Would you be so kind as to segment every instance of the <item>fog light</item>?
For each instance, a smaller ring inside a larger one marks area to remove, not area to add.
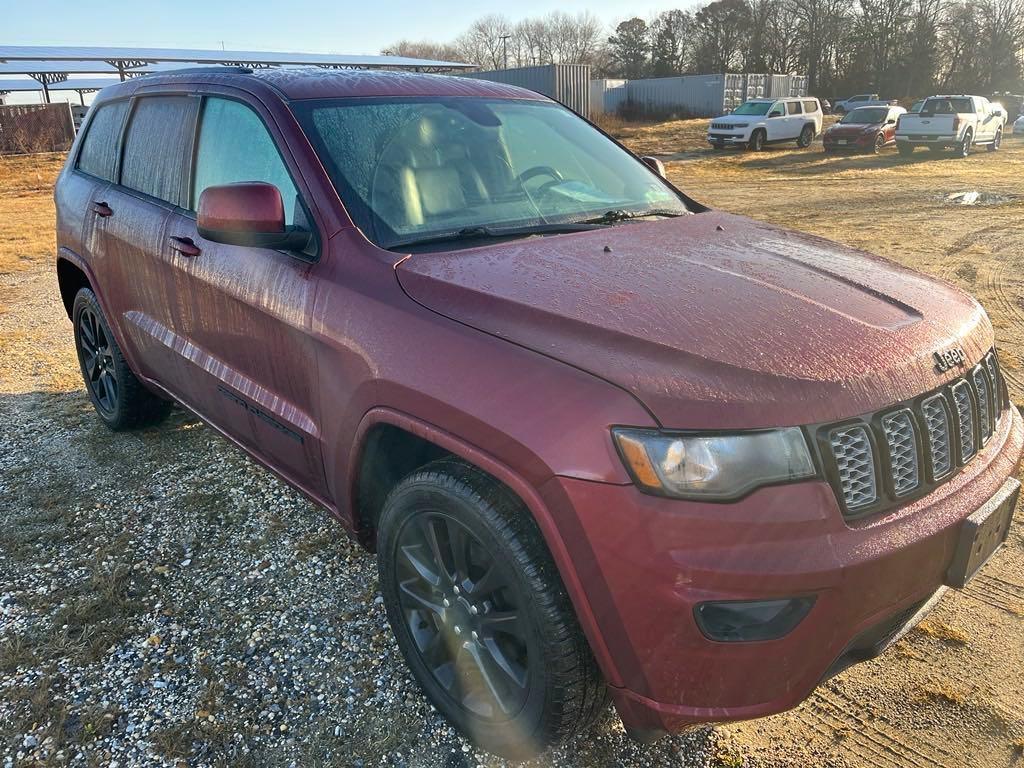
[[[794,629],[805,617],[814,603],[815,597],[796,598],[755,601],[728,601],[699,603],[694,610],[695,619],[701,632],[710,640],[722,642],[741,642],[775,640],[782,637]]]

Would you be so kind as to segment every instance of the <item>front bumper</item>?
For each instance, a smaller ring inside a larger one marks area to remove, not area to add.
[[[714,132],[707,134],[707,142],[713,146],[744,146],[749,143],[749,134]]]
[[[807,697],[820,682],[841,667],[859,639],[892,638],[942,588],[963,520],[997,492],[1018,467],[1024,442],[1024,422],[1012,406],[988,445],[968,466],[933,492],[902,507],[860,520],[844,521],[830,485],[820,480],[760,489],[736,504],[685,502],[643,495],[632,486],[618,486],[557,477],[547,494],[567,500],[560,514],[570,516],[577,535],[567,544],[600,637],[591,639],[625,725],[633,732],[649,734],[678,731],[699,723],[758,717],[789,709]],[[816,601],[806,618],[782,639],[759,642],[719,643],[704,638],[693,617],[694,606],[703,601],[766,599],[816,595]]]
[[[836,137],[830,136],[826,133],[823,138],[823,145],[825,150],[830,151],[862,151],[869,148],[873,145],[876,133]]]

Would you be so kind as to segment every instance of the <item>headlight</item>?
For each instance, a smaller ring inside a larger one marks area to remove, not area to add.
[[[802,432],[798,427],[725,435],[692,433],[684,434],[641,429],[615,428],[613,436],[622,458],[635,483],[645,492],[672,497],[723,501],[737,498],[759,486],[814,477],[816,471]]]
[[[746,128],[750,125],[747,123],[737,123],[732,126],[735,128]]]

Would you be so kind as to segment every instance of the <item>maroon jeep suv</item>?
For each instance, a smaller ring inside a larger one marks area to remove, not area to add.
[[[613,700],[629,733],[644,740],[702,723],[763,716],[795,706],[829,675],[882,651],[925,612],[947,586],[961,587],[1003,542],[1014,510],[1024,425],[1009,403],[987,315],[973,299],[949,285],[828,241],[705,208],[665,181],[655,160],[640,160],[573,112],[532,92],[479,80],[382,72],[208,69],[142,77],[103,89],[57,181],[58,274],[89,397],[102,420],[114,430],[153,424],[176,400],[335,516],[353,537],[378,553],[380,588],[399,648],[431,703],[482,747],[514,758],[529,755],[584,728]]]

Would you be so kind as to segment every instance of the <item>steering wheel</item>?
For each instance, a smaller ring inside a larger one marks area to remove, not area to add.
[[[525,170],[516,177],[516,181],[520,186],[524,186],[527,181],[538,176],[546,176],[551,177],[551,181],[545,183],[542,187],[549,187],[554,185],[563,181],[564,179],[560,172],[550,166],[540,165]]]

